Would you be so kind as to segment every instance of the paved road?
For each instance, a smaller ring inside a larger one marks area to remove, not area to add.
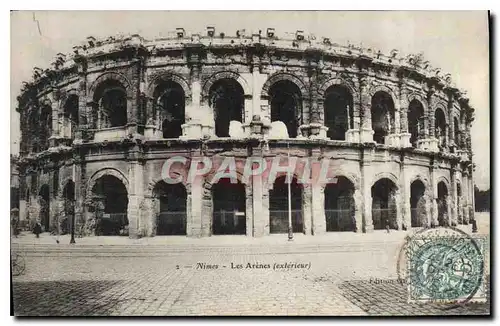
[[[437,304],[408,304],[406,285],[397,282],[397,258],[405,236],[401,233],[360,236],[354,234],[314,240],[298,237],[295,242],[289,243],[279,238],[250,241],[236,237],[213,238],[206,240],[178,239],[157,239],[147,245],[117,241],[118,245],[113,245],[113,239],[105,238],[80,241],[75,245],[55,244],[46,236],[36,244],[29,235],[13,240],[13,249],[23,254],[26,262],[26,273],[13,278],[15,315],[176,315],[386,315],[489,314],[489,304],[469,304],[463,307],[447,310]]]

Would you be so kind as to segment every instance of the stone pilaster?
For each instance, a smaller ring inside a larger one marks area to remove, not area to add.
[[[207,237],[212,235],[213,208],[213,204],[212,193],[211,188],[206,185],[205,181],[201,187],[201,217],[200,215],[201,228],[200,233],[202,237]]]
[[[311,229],[312,231],[312,191],[311,186],[307,184],[303,184],[302,202],[302,206],[304,229],[304,234],[308,235],[312,235]]]
[[[325,196],[324,191],[324,187],[317,182],[314,182],[311,186],[311,191],[312,201],[311,205],[312,217],[312,235],[320,235],[326,233],[326,218],[324,206]]]
[[[245,189],[246,197],[245,206],[246,228],[246,236],[251,237],[253,236],[253,231],[254,233],[253,226],[254,222],[253,209],[253,205],[254,201],[253,198],[253,194],[252,183],[250,183],[245,185]]]
[[[406,180],[406,164],[404,160],[404,156],[403,155],[400,164],[400,175],[399,186],[401,194],[400,202],[401,206],[402,222],[402,230],[411,230],[411,205],[410,201],[411,193],[411,186]]]
[[[396,206],[396,221],[398,231],[403,229],[403,203],[404,197],[400,187],[399,189],[394,192],[394,194],[393,194]]]
[[[469,195],[470,197],[468,205],[469,217],[469,221],[472,223],[475,219],[475,198],[474,189],[473,172],[471,167],[468,176]]]
[[[363,220],[364,210],[363,212],[364,206],[364,200],[363,193],[361,189],[355,189],[353,196],[354,197],[355,205],[355,220],[356,232],[359,233],[363,231]],[[373,223],[372,226],[373,228]]]
[[[457,194],[456,170],[453,166],[450,170],[451,189],[450,204],[450,224],[452,226],[456,226],[458,223],[458,214],[457,205],[458,201]]]
[[[364,77],[360,77],[359,84],[360,82],[360,96],[359,111],[361,114],[360,135],[359,139],[361,143],[370,142],[374,142],[373,139],[374,132],[372,128],[371,119],[371,101],[370,97],[368,93],[368,81],[366,76],[362,76]]]
[[[270,209],[269,196],[269,187],[263,181],[262,194],[262,222],[264,230],[264,235],[269,235],[270,233],[270,214],[269,207]]]
[[[265,215],[269,219],[269,203],[267,203],[267,213],[265,210],[265,206],[263,194],[264,193],[262,175],[258,174],[259,175],[252,176],[249,182],[252,182],[252,196],[253,204],[252,202],[253,214],[253,225],[252,223],[253,235],[255,237],[260,237],[266,234],[265,228],[268,223],[265,219]],[[252,163],[254,164],[253,168],[257,168],[258,163]]]
[[[144,235],[144,231],[142,227],[141,218],[141,213],[144,209],[144,186],[143,182],[144,176],[144,165],[139,160],[135,159],[131,161],[130,160],[128,168],[129,184],[128,194],[129,199],[127,212],[127,216],[129,223],[129,238],[138,238]]]
[[[432,191],[431,208],[431,227],[435,227],[439,225],[438,218],[438,207],[437,203],[438,195],[438,191],[437,182],[435,174],[435,168],[434,166],[430,166],[430,175]]]
[[[203,234],[201,233],[202,215],[202,184],[201,180],[196,179],[187,189],[187,208],[188,212],[187,229],[187,235],[190,237],[199,237]],[[193,161],[195,160],[193,157]]]
[[[364,153],[363,153],[360,169],[361,167],[361,186],[363,198],[363,212],[362,216],[363,226],[363,232],[371,232],[374,230],[372,214],[372,203],[371,188],[369,180],[368,181],[369,176],[373,175],[372,167],[370,164],[367,150],[363,149]]]

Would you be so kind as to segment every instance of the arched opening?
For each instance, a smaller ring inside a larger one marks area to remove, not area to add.
[[[377,91],[373,96],[371,102],[371,110],[372,128],[374,132],[373,140],[377,143],[383,144],[385,140],[385,137],[391,133],[394,121],[394,114],[395,110],[393,101],[391,96],[387,93],[383,91]]]
[[[448,189],[445,183],[445,182],[442,181],[438,183],[438,196],[437,200],[438,216],[438,222],[439,226],[447,226],[449,225],[448,220]]]
[[[345,86],[338,85],[327,88],[324,105],[325,113],[325,124],[328,128],[327,135],[330,139],[337,140],[345,140],[345,134],[348,129],[353,128],[353,98],[351,93]]]
[[[298,86],[292,82],[287,80],[281,80],[271,85],[269,92],[271,112],[271,121],[281,121],[286,125],[289,137],[292,138],[296,138],[299,125],[301,124],[302,110],[302,97],[301,92]]]
[[[97,125],[100,128],[105,128],[125,126],[127,123],[127,98],[126,89],[117,81],[113,80],[109,80],[102,83],[96,91],[95,100],[99,106],[98,110]]]
[[[411,185],[410,205],[411,207],[411,227],[425,227],[427,224],[427,220],[426,203],[424,195],[425,193],[425,186],[422,181],[417,179]]]
[[[377,181],[371,188],[372,202],[372,214],[374,229],[378,230],[383,229],[398,229],[397,220],[397,207],[395,195],[396,195],[397,188],[393,181],[387,178],[384,178]]]
[[[326,230],[327,232],[336,231],[356,231],[355,214],[354,187],[351,181],[345,177],[341,176],[341,177],[336,178],[336,183],[327,184],[325,188],[325,202]]]
[[[43,105],[41,109],[40,121],[36,122],[36,123],[40,125],[40,148],[41,150],[45,150],[49,148],[49,138],[52,134],[52,109],[51,107],[47,105]]]
[[[465,222],[463,218],[462,203],[462,192],[460,183],[457,183],[457,223],[460,224],[465,224]]]
[[[156,214],[156,235],[186,235],[186,220],[187,216],[186,212],[187,194],[185,187],[181,184],[168,184],[163,181],[159,181],[155,186],[153,193],[157,200]]]
[[[63,126],[64,130],[63,135],[68,138],[74,138],[74,135],[78,127],[79,123],[79,99],[77,95],[70,95],[66,101],[64,105],[63,112]]]
[[[217,137],[229,137],[229,131],[230,121],[236,121],[243,122],[244,116],[244,92],[242,87],[236,80],[229,78],[225,78],[217,81],[210,87],[209,94],[209,105],[214,110],[215,124],[215,132]]]
[[[409,105],[408,112],[408,131],[411,135],[410,142],[413,147],[417,147],[417,141],[420,136],[420,134],[424,127],[424,110],[423,106],[421,102],[417,100],[412,100]]]
[[[446,132],[447,130],[446,125],[446,121],[445,116],[443,110],[439,109],[435,109],[435,135],[438,140],[438,143],[440,147],[442,147],[446,146]]]
[[[270,233],[288,233],[288,218],[289,210],[288,185],[286,176],[281,176],[275,180],[273,189],[269,191],[269,203],[270,225]],[[302,201],[302,188],[297,182],[296,178],[293,178],[290,185],[291,189],[291,201],[292,227],[292,231],[301,233],[304,232],[303,222]]]
[[[460,129],[460,125],[457,117],[454,117],[453,121],[454,125],[454,140],[455,146],[460,146],[460,133],[461,133]]]
[[[154,103],[153,114],[157,120],[162,122],[161,126],[162,130],[163,138],[179,138],[182,134],[182,126],[185,122],[185,94],[183,88],[176,82],[170,80],[162,82],[155,90],[154,95]]]
[[[9,208],[14,209],[14,208],[19,209],[20,201],[20,191],[19,187],[15,187],[11,186],[10,189],[11,207]]]
[[[73,181],[69,180],[63,189],[64,213],[64,219],[61,224],[61,230],[62,234],[70,233],[70,232],[74,231],[75,225],[75,185]]]
[[[49,186],[45,184],[40,189],[39,193],[39,197],[40,213],[39,218],[44,231],[47,232],[50,230],[50,191]]]
[[[213,213],[212,233],[215,235],[234,234],[246,234],[246,198],[245,187],[241,182],[231,183],[229,178],[223,178],[216,184],[212,185]]]
[[[127,213],[128,203],[128,194],[125,185],[117,177],[110,175],[104,175],[97,180],[92,190],[94,205],[94,211],[97,222],[97,226],[96,233],[102,235],[127,235],[128,223]]]

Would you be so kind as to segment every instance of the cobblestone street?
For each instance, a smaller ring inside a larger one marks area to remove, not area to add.
[[[26,271],[23,275],[13,277],[15,314],[19,316],[48,315],[142,315],[172,315],[176,316],[193,315],[364,315],[489,314],[489,304],[471,304],[454,309],[446,310],[435,304],[407,304],[406,286],[397,282],[397,257],[404,240],[404,231],[388,234],[381,233],[360,237],[356,234],[312,240],[301,237],[290,243],[280,237],[273,237],[253,242],[240,237],[214,237],[208,240],[180,238],[172,240],[158,237],[155,244],[144,246],[136,244],[105,245],[89,244],[89,240],[77,239],[76,245],[50,243],[50,239],[41,237],[39,245],[33,246],[32,234],[13,240],[13,249],[22,254],[26,263]],[[113,241],[103,237],[92,241]],[[382,284],[375,280],[386,280]]]

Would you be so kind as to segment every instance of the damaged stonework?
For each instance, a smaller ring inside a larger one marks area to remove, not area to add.
[[[139,237],[177,235],[204,237],[221,234],[237,234],[259,237],[286,230],[291,210],[293,231],[312,236],[332,232],[369,232],[380,229],[405,230],[443,225],[469,225],[474,222],[473,165],[470,135],[474,112],[464,92],[457,89],[450,79],[418,55],[401,56],[397,50],[387,54],[354,46],[343,46],[295,33],[292,37],[277,37],[274,32],[231,35],[190,34],[183,31],[170,38],[147,40],[137,35],[103,39],[89,38],[85,44],[74,46],[74,54],[58,57],[52,69],[35,69],[33,80],[25,83],[18,101],[21,134],[20,155],[15,164],[19,173],[20,219],[39,220],[44,226],[63,232],[62,228],[74,214],[75,234]],[[287,188],[280,178],[282,171],[272,180],[257,174],[246,180],[244,173],[246,158],[269,160],[288,157],[313,162],[329,159],[327,183],[307,184],[298,183],[304,172],[315,172],[310,166],[292,175],[291,192],[294,199],[289,208]],[[235,184],[226,179],[214,180],[214,172],[200,173],[195,181],[171,185],[162,178],[162,166],[171,157],[184,157],[186,164],[173,165],[172,175],[187,177],[193,164],[204,159],[234,158],[237,175]],[[63,190],[70,181],[74,186],[71,209],[64,209]]]

